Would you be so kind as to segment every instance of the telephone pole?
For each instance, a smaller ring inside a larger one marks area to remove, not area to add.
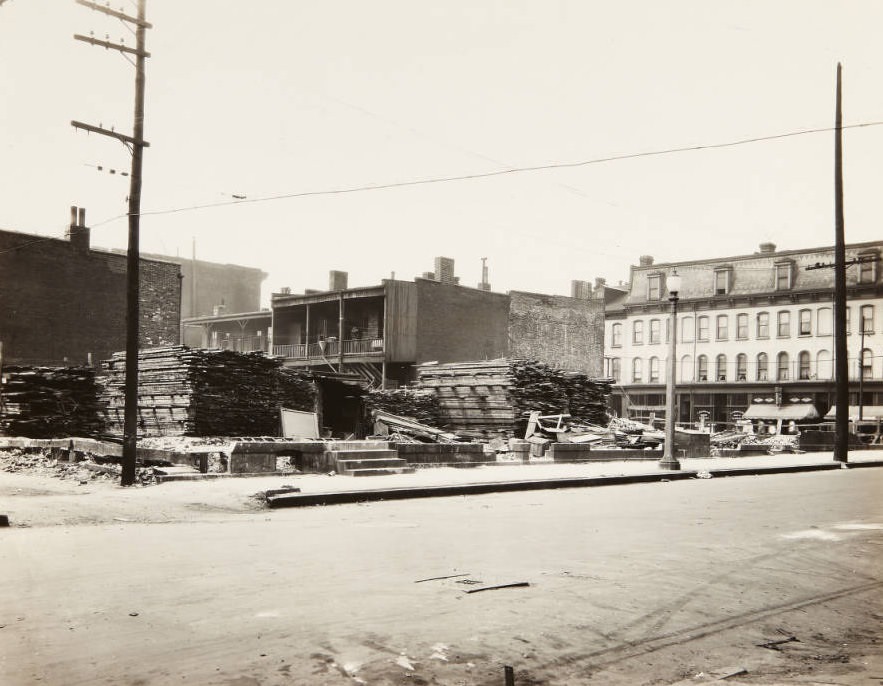
[[[841,64],[838,62],[836,78],[835,133],[835,193],[834,308],[836,409],[834,451],[833,460],[846,464],[848,460],[848,424],[849,420],[847,343],[846,328],[846,271],[843,196],[842,141],[842,123]]]
[[[138,364],[140,300],[139,287],[140,256],[139,243],[143,149],[149,145],[143,138],[145,81],[145,59],[150,56],[145,49],[145,30],[152,27],[145,19],[146,0],[138,0],[136,18],[86,0],[75,0],[79,4],[136,26],[136,48],[95,39],[90,36],[74,35],[76,40],[134,55],[136,71],[133,134],[128,136],[76,121],[70,123],[76,128],[115,138],[127,145],[132,155],[130,186],[128,201],[128,230],[126,310],[126,361],[123,457],[121,486],[131,486],[135,483],[138,410]]]

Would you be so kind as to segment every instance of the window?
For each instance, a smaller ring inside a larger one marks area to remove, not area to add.
[[[738,354],[736,360],[736,379],[739,381],[747,381],[747,354]]]
[[[866,334],[870,334],[874,333],[874,305],[863,305],[860,310],[859,333],[863,332]]]
[[[748,336],[748,314],[737,314],[736,331],[736,338],[740,340],[747,340]]]
[[[757,338],[762,339],[769,338],[769,312],[761,312],[757,314],[756,324],[757,322]]]
[[[845,311],[846,327],[846,331],[847,335],[851,334],[851,308],[848,306],[846,306]]]
[[[789,379],[789,358],[787,352],[780,352],[777,357],[777,380],[781,381],[785,381]]]
[[[811,335],[811,328],[812,312],[808,309],[804,309],[799,311],[799,321],[798,336],[807,336]]]
[[[662,293],[661,275],[657,274],[652,275],[648,275],[648,292],[647,299],[653,301],[657,301],[661,299]]]
[[[650,320],[649,327],[649,342],[652,344],[657,344],[661,342],[661,333],[660,320],[654,319]]]
[[[709,318],[706,316],[702,316],[697,318],[697,340],[701,341],[705,341],[709,340]]]
[[[728,268],[720,268],[715,270],[714,275],[714,295],[724,295],[730,293],[730,282],[731,270]]]
[[[640,383],[642,380],[642,360],[639,358],[634,358],[632,365],[632,379],[634,383]]]
[[[633,344],[643,344],[643,321],[635,321],[633,324]]]
[[[869,380],[873,379],[873,354],[871,350],[867,348],[861,350],[859,360],[860,375],[862,380]]]
[[[790,311],[779,311],[777,315],[777,337],[781,338],[790,337]]]
[[[695,321],[695,317],[686,317],[681,320],[681,342],[692,342],[694,337]]]
[[[613,379],[617,381],[621,381],[621,362],[620,358],[612,358],[610,361],[610,373]]]
[[[832,309],[829,307],[823,307],[818,309],[817,318],[817,335],[822,336],[830,336],[832,333]]]
[[[660,378],[659,371],[659,358],[655,357],[651,357],[649,361],[649,382],[655,383],[659,382]]]
[[[716,359],[716,377],[717,381],[727,381],[727,373],[726,369],[727,365],[727,359],[725,355],[719,354]]]
[[[877,278],[877,261],[880,259],[878,251],[873,250],[862,253],[858,256],[859,260],[858,284],[871,284],[876,282]]]
[[[708,381],[708,361],[707,356],[703,355],[699,355],[697,359],[697,373],[698,381]]]
[[[718,315],[716,319],[716,340],[722,341],[728,339],[728,315]]]
[[[788,290],[792,288],[792,264],[790,263],[779,263],[775,265],[775,290]]]
[[[621,347],[622,343],[622,323],[614,323],[611,328],[611,347]]]
[[[816,375],[818,379],[827,380],[831,380],[833,377],[833,369],[831,352],[826,350],[822,350],[818,352],[817,357]]]
[[[757,369],[756,370],[756,380],[761,381],[766,381],[768,378],[768,357],[766,353],[761,353],[757,355],[756,362]]]
[[[799,355],[799,380],[809,380],[811,377],[811,370],[810,366],[811,358],[809,351],[802,351]]]
[[[694,379],[693,361],[691,355],[684,355],[681,360],[681,370],[680,377],[682,382],[692,382]]]

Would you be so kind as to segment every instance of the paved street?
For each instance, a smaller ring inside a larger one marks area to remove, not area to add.
[[[237,686],[287,684],[503,684],[503,665],[514,666],[517,684],[644,684],[699,683],[743,667],[748,672],[726,683],[879,683],[883,674],[880,641],[883,599],[883,470],[873,469],[720,479],[240,513],[166,524],[119,523],[3,530],[0,570],[0,684],[213,684]],[[482,587],[517,582],[530,586],[466,593]],[[770,641],[788,641],[765,649],[756,645]]]

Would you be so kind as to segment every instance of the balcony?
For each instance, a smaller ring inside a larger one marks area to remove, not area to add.
[[[310,343],[274,345],[273,350],[274,355],[293,360],[308,360],[339,359],[342,345],[344,358],[365,357],[382,357],[384,350],[384,343],[382,338],[370,338],[339,341],[335,340],[327,340],[322,342]]]
[[[268,350],[268,339],[264,336],[247,336],[245,337],[235,337],[223,338],[217,341],[217,348],[245,353],[258,351],[265,352]]]

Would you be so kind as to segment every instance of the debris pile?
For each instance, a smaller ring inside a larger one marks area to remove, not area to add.
[[[3,370],[4,383],[0,387],[0,434],[33,438],[49,438],[69,436],[94,437],[100,434],[103,428],[101,403],[99,403],[94,371],[86,367],[59,367],[5,366]]]
[[[307,411],[315,410],[316,388],[309,376],[281,367],[281,361],[269,358],[262,353],[241,353],[230,351],[191,349],[184,345],[140,351],[139,358],[138,411],[140,436],[194,436],[279,435],[280,406]],[[116,353],[102,364],[107,373],[102,394],[107,406],[106,426],[109,435],[122,437],[124,417],[125,353]]]
[[[412,419],[419,423],[435,427],[440,424],[440,406],[436,394],[430,391],[411,388],[402,388],[390,390],[371,390],[362,397],[366,413],[370,418],[376,410],[389,414]]]
[[[27,450],[12,448],[0,450],[0,471],[35,476],[45,476],[74,481],[82,484],[98,481],[117,481],[120,476],[120,467],[112,463],[97,462],[92,459],[74,462],[59,460],[42,450]],[[150,467],[139,467],[136,472],[136,482],[143,484],[155,483],[154,469]]]
[[[610,392],[610,382],[606,380],[592,380],[583,374],[558,370],[536,361],[498,359],[480,362],[421,365],[418,369],[418,387],[434,391],[438,398],[442,424],[449,430],[476,436],[502,433],[523,436],[530,412],[537,411],[544,415],[568,413],[574,420],[594,425],[607,425],[606,400]]]

